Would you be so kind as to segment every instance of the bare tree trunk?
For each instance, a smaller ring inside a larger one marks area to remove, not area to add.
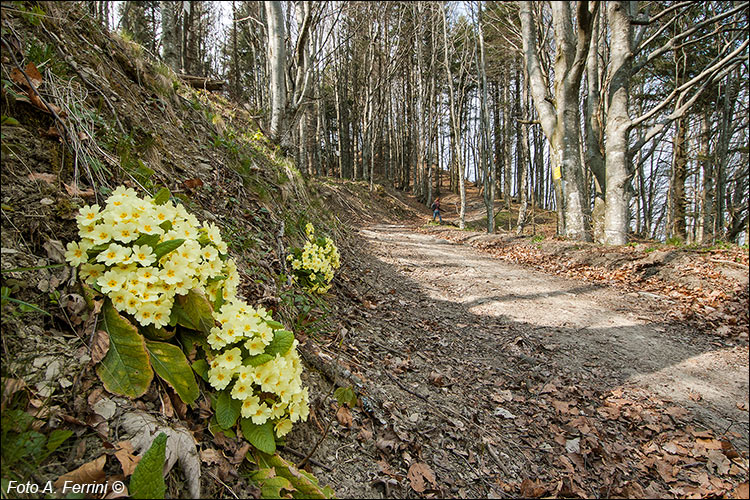
[[[545,134],[550,142],[553,174],[558,206],[562,208],[562,233],[575,240],[591,240],[584,220],[588,205],[584,198],[583,173],[580,157],[579,126],[579,89],[583,70],[590,43],[592,20],[598,8],[596,3],[592,13],[588,9],[588,1],[579,1],[577,11],[577,34],[574,33],[571,17],[571,6],[569,2],[551,2],[556,49],[555,66],[555,100],[548,93],[548,87],[544,79],[536,47],[536,32],[529,1],[521,1],[520,8],[523,48],[533,99]]]
[[[685,196],[685,184],[687,173],[687,118],[683,117],[677,120],[673,151],[672,176],[671,180],[672,186],[672,225],[669,232],[670,236],[685,241],[686,237],[685,208],[686,201]]]
[[[459,228],[464,230],[465,226],[465,211],[466,201],[464,177],[464,168],[461,159],[460,143],[461,131],[459,120],[459,114],[456,109],[456,100],[453,85],[453,76],[450,63],[447,29],[447,17],[444,7],[442,11],[443,22],[444,61],[447,75],[447,79],[450,100],[449,105],[452,130],[453,159],[456,164],[458,179],[460,197]]]
[[[526,121],[523,125],[523,132],[520,138],[520,157],[520,166],[521,170],[520,174],[521,178],[519,194],[520,201],[516,232],[517,235],[522,234],[526,222],[528,207],[528,186],[530,154],[529,147],[529,125]],[[525,110],[529,108],[528,103],[529,99],[527,82],[528,77],[524,69],[524,84],[522,87],[522,100]]]
[[[269,138],[274,141],[279,141],[284,126],[286,102],[285,72],[286,66],[286,54],[284,40],[285,35],[282,5],[280,1],[269,1],[264,3],[266,12],[268,39],[267,54],[269,69],[269,92],[271,108],[269,131]]]
[[[628,214],[629,204],[627,186],[629,179],[628,150],[628,138],[631,121],[628,113],[629,99],[629,81],[631,72],[632,52],[631,2],[621,2],[613,1],[608,4],[608,16],[611,33],[610,52],[610,66],[608,76],[610,83],[608,95],[608,111],[606,125],[606,199],[605,222],[605,243],[613,245],[623,245],[627,242]]]
[[[715,234],[714,217],[714,173],[713,164],[710,153],[710,111],[705,109],[701,120],[700,151],[700,164],[703,176],[703,182],[701,196],[703,212],[699,227],[697,239],[698,243],[704,243],[708,240],[713,240]]]
[[[478,66],[478,72],[480,77],[481,87],[480,101],[481,109],[480,125],[481,141],[480,156],[482,167],[484,174],[484,199],[487,216],[487,233],[495,233],[494,209],[495,187],[495,178],[494,163],[490,158],[490,145],[489,132],[490,120],[489,116],[486,65],[485,58],[485,50],[482,20],[482,7],[480,1],[478,13],[478,37],[479,41]]]
[[[161,39],[163,50],[163,60],[166,65],[176,71],[179,69],[179,47],[180,33],[178,15],[177,10],[182,2],[161,1],[160,4],[162,28]]]
[[[585,161],[589,171],[593,174],[594,186],[594,207],[592,213],[592,230],[594,242],[605,243],[605,195],[606,177],[604,156],[602,152],[603,139],[602,120],[602,113],[600,107],[600,90],[599,79],[600,73],[598,49],[600,43],[604,43],[604,37],[600,35],[603,31],[599,21],[600,16],[596,17],[592,31],[591,44],[587,58],[586,76],[587,74],[587,96],[585,109]]]

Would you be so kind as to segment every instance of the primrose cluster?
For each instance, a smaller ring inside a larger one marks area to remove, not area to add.
[[[315,229],[311,223],[307,223],[305,229],[307,240],[302,248],[291,248],[291,254],[287,256],[287,260],[291,263],[294,281],[316,293],[325,293],[330,289],[335,269],[340,268],[340,255],[337,248],[331,239],[327,237],[314,237]]]
[[[167,200],[157,204],[152,197],[139,198],[133,189],[120,186],[114,190],[103,209],[96,205],[83,207],[76,218],[81,241],[68,243],[65,257],[72,266],[80,266],[80,277],[87,283],[108,296],[117,310],[132,315],[140,325],[159,328],[168,325],[175,296],[185,294],[192,289],[213,296],[220,288],[225,299],[235,294],[240,280],[235,263],[227,257],[227,245],[222,239],[218,228],[212,223],[202,224],[180,204],[175,205]]]
[[[76,218],[81,240],[67,244],[66,259],[72,266],[80,266],[80,278],[108,297],[117,310],[130,316],[141,326],[160,328],[171,325],[175,297],[193,291],[205,295],[213,306],[210,319],[213,325],[207,337],[208,382],[215,390],[229,390],[232,398],[242,401],[241,414],[259,426],[271,420],[277,437],[290,432],[293,422],[309,418],[308,389],[302,387],[301,376],[302,367],[293,333],[286,330],[262,308],[255,309],[237,297],[239,274],[217,227],[210,223],[201,223],[181,205],[169,202],[169,195],[140,198],[132,188],[118,187],[107,199],[104,209],[97,205],[83,207]]]
[[[207,339],[214,353],[208,373],[209,382],[216,390],[225,390],[231,383],[231,397],[242,402],[241,411],[242,417],[249,418],[258,426],[270,420],[274,421],[275,434],[280,437],[290,431],[293,422],[307,419],[309,412],[307,387],[303,389],[301,379],[302,366],[296,349],[298,342],[289,331],[282,329],[282,325],[272,320],[269,314],[261,307],[256,309],[239,300],[223,304],[215,318],[221,326],[214,327]]]

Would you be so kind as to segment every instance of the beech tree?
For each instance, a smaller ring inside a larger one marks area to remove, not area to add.
[[[579,1],[576,10],[576,28],[573,27],[571,3],[567,1],[551,2],[552,18],[556,48],[554,71],[554,98],[550,91],[550,85],[542,68],[537,52],[536,20],[532,14],[531,2],[523,0],[520,4],[520,17],[522,29],[523,50],[529,78],[529,85],[542,127],[551,147],[552,163],[558,207],[558,212],[561,216],[559,232],[573,239],[591,240],[585,219],[588,204],[584,197],[583,168],[580,157],[579,128],[579,89],[591,38],[593,22],[599,3],[592,3],[591,11],[587,1]]]

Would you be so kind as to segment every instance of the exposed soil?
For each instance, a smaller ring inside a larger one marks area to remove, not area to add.
[[[511,495],[646,496],[730,495],[747,477],[748,421],[748,348],[746,342],[717,337],[683,325],[667,322],[664,304],[636,293],[555,276],[501,261],[475,249],[415,231],[416,226],[371,225],[358,231],[361,240],[346,251],[347,270],[336,294],[349,295],[359,306],[338,311],[344,327],[320,349],[319,360],[350,379],[361,397],[351,427],[336,420],[337,403],[322,402],[330,384],[312,370],[308,382],[316,386],[313,424],[296,430],[289,443],[307,443],[306,452],[319,440],[329,420],[334,424],[313,457],[331,468],[312,467],[322,481],[331,483],[342,497],[419,496],[461,496],[481,498]],[[710,447],[721,448],[723,437],[726,462],[719,468]],[[345,282],[345,277],[360,276],[359,281]]]

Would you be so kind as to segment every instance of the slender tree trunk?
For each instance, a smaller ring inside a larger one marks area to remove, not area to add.
[[[284,117],[286,105],[286,81],[285,77],[286,61],[284,22],[282,6],[280,1],[269,1],[264,3],[267,20],[268,43],[267,50],[267,58],[269,66],[269,93],[271,104],[271,113],[269,131],[270,140],[279,141],[283,129]]]
[[[684,117],[677,120],[674,140],[672,170],[672,226],[670,232],[671,237],[677,238],[681,241],[686,241],[686,212],[685,183],[687,175],[687,118]]]

